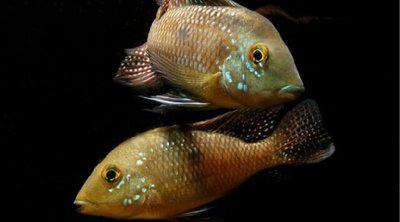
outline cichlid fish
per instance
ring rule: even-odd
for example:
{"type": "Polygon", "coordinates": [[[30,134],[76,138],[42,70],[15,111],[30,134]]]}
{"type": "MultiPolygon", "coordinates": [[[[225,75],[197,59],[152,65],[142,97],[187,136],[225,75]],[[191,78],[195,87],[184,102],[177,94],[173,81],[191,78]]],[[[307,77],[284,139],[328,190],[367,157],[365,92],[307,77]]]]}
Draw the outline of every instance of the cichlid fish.
{"type": "Polygon", "coordinates": [[[157,89],[166,84],[172,87],[172,91],[162,95],[151,96],[146,98],[160,103],[165,106],[208,108],[239,108],[243,107],[268,108],[297,98],[304,88],[293,58],[288,48],[271,22],[261,15],[229,0],[165,0],[160,3],[156,18],[149,31],[147,42],[141,46],[127,51],[128,55],[122,63],[115,78],[118,81],[139,89],[157,89]]]}
{"type": "Polygon", "coordinates": [[[129,219],[165,219],[172,218],[217,199],[223,196],[260,170],[282,165],[317,163],[329,157],[334,151],[334,147],[328,134],[322,124],[322,120],[317,105],[312,101],[308,100],[296,106],[281,118],[282,108],[252,110],[248,109],[236,110],[206,121],[180,126],[163,127],[148,131],[127,140],[112,150],[102,162],[98,164],[79,192],[74,203],[80,206],[80,212],[86,214],[129,219]]]}

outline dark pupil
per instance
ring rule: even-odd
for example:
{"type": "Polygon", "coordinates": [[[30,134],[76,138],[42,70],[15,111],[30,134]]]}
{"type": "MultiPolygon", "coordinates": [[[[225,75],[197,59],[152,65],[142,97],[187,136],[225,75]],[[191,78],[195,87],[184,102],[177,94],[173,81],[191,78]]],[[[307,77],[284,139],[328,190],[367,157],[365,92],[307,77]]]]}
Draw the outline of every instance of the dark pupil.
{"type": "Polygon", "coordinates": [[[260,62],[262,60],[263,56],[262,52],[258,49],[253,52],[253,57],[255,62],[260,62]]]}
{"type": "Polygon", "coordinates": [[[108,182],[113,182],[115,179],[117,175],[116,171],[113,169],[109,169],[111,170],[108,170],[106,174],[106,178],[108,182]]]}

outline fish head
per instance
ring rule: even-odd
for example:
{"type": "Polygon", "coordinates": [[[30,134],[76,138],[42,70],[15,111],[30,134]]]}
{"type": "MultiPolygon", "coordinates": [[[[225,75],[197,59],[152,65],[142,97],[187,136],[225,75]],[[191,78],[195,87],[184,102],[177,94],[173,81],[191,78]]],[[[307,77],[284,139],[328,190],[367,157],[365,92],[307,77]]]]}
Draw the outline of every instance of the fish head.
{"type": "Polygon", "coordinates": [[[157,200],[158,195],[154,188],[154,185],[148,177],[146,177],[132,166],[131,161],[127,155],[123,155],[117,150],[113,150],[103,161],[96,166],[92,173],[88,178],[77,195],[74,204],[79,206],[78,212],[85,214],[121,219],[131,219],[140,218],[148,205],[157,200]]]}
{"type": "Polygon", "coordinates": [[[255,22],[251,30],[237,40],[236,47],[225,60],[221,68],[223,78],[221,80],[225,89],[233,99],[246,106],[263,108],[272,106],[296,99],[304,90],[304,86],[294,61],[293,56],[275,28],[269,21],[264,18],[260,18],[261,22],[255,22]]]}

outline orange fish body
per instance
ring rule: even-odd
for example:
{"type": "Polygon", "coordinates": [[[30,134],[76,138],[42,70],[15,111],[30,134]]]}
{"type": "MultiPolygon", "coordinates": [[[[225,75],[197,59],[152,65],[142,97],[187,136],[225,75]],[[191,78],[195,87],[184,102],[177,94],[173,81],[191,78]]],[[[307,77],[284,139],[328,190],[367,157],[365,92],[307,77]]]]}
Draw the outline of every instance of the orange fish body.
{"type": "Polygon", "coordinates": [[[161,96],[155,96],[148,98],[166,105],[193,107],[222,107],[229,108],[252,107],[265,108],[295,99],[303,91],[303,84],[299,75],[290,51],[282,40],[278,32],[268,19],[231,1],[195,1],[172,0],[163,2],[151,27],[146,44],[131,51],[122,64],[116,78],[121,81],[137,88],[156,87],[163,83],[168,83],[175,88],[174,93],[161,96]]]}
{"type": "Polygon", "coordinates": [[[269,110],[237,110],[213,119],[198,123],[185,126],[173,126],[154,129],[127,140],[112,151],[94,170],[77,196],[75,203],[81,206],[81,213],[117,218],[156,219],[162,219],[171,218],[219,198],[223,196],[260,170],[281,165],[293,164],[312,163],[318,162],[330,156],[334,149],[329,137],[322,125],[319,111],[313,102],[307,101],[299,105],[285,115],[279,123],[277,116],[281,112],[279,108],[269,110]]]}

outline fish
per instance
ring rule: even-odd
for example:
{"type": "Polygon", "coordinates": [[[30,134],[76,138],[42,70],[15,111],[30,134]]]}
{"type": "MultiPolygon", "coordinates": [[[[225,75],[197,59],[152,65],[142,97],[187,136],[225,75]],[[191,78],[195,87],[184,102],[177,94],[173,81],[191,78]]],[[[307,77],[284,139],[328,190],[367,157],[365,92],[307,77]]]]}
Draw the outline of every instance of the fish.
{"type": "Polygon", "coordinates": [[[74,202],[79,208],[80,213],[120,219],[164,219],[175,218],[183,214],[187,214],[228,194],[257,172],[279,166],[317,163],[329,157],[334,153],[335,147],[327,131],[324,127],[321,114],[315,101],[306,99],[287,112],[281,106],[268,109],[255,109],[247,108],[234,110],[210,119],[190,124],[160,127],[144,132],[126,140],[111,151],[95,168],[78,193],[74,202]]]}
{"type": "Polygon", "coordinates": [[[265,17],[230,0],[165,0],[159,2],[160,6],[148,34],[147,42],[142,45],[127,51],[128,55],[123,60],[114,78],[118,82],[132,87],[149,95],[141,95],[141,97],[157,102],[163,107],[199,109],[238,108],[270,108],[277,105],[294,100],[300,96],[304,90],[304,85],[300,76],[293,57],[289,49],[272,23],[265,17]]]}

